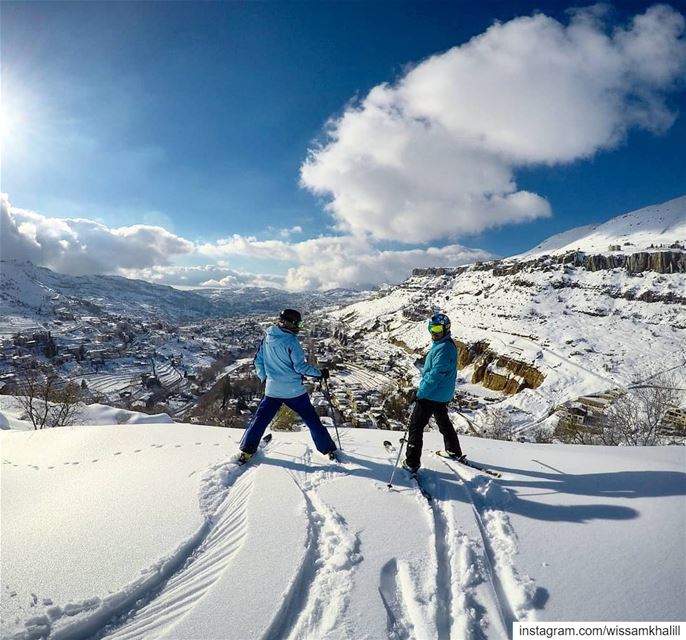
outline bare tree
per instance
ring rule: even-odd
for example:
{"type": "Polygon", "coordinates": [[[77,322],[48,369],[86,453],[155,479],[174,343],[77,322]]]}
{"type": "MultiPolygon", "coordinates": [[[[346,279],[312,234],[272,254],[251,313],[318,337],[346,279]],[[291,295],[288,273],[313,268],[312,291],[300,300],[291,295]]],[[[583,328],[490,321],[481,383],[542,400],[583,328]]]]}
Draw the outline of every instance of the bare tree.
{"type": "Polygon", "coordinates": [[[49,405],[47,400],[54,378],[46,375],[41,371],[37,369],[29,369],[21,372],[16,390],[16,396],[25,413],[25,417],[31,422],[35,430],[41,429],[45,426],[49,409],[49,405]]]}
{"type": "Polygon", "coordinates": [[[37,369],[32,369],[24,372],[17,387],[16,396],[25,413],[26,418],[31,422],[35,430],[72,424],[76,421],[81,411],[80,397],[81,393],[80,385],[71,381],[61,386],[56,375],[52,373],[47,374],[37,369]]]}
{"type": "Polygon", "coordinates": [[[65,426],[73,424],[79,419],[82,412],[83,403],[80,401],[82,393],[80,385],[73,381],[69,381],[61,388],[55,390],[51,397],[51,406],[48,423],[49,427],[65,426]]]}
{"type": "Polygon", "coordinates": [[[547,444],[552,443],[553,439],[553,432],[550,430],[543,427],[538,427],[531,431],[531,436],[534,442],[542,444],[547,444]]]}
{"type": "Polygon", "coordinates": [[[595,445],[599,444],[599,427],[590,427],[578,424],[568,419],[560,419],[557,424],[554,430],[553,437],[564,443],[570,444],[591,445],[595,445]]]}
{"type": "Polygon", "coordinates": [[[661,428],[667,412],[670,408],[677,406],[683,401],[684,393],[672,376],[666,375],[653,376],[650,384],[645,383],[636,385],[612,403],[606,412],[602,422],[603,429],[600,437],[603,444],[610,445],[653,446],[661,443],[661,428]]]}
{"type": "Polygon", "coordinates": [[[484,413],[481,421],[482,433],[483,437],[498,440],[512,440],[514,435],[514,426],[510,414],[505,410],[499,407],[493,407],[484,413]]]}

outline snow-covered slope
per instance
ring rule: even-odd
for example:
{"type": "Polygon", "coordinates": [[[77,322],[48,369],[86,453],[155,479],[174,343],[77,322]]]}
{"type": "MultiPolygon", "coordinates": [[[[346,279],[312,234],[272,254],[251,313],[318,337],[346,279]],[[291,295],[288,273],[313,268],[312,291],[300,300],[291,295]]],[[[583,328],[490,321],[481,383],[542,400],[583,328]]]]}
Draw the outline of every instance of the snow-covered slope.
{"type": "Polygon", "coordinates": [[[536,247],[522,254],[518,258],[532,257],[549,253],[559,253],[578,250],[590,253],[607,253],[610,245],[618,245],[626,252],[646,251],[652,244],[655,248],[661,246],[668,247],[675,243],[686,244],[686,195],[661,204],[651,206],[615,217],[605,223],[580,227],[552,236],[536,247]]]}
{"type": "Polygon", "coordinates": [[[414,638],[421,640],[509,637],[514,620],[683,620],[685,616],[686,570],[684,512],[686,472],[683,448],[605,448],[520,444],[463,438],[464,448],[472,459],[503,471],[500,481],[426,452],[441,446],[438,433],[427,433],[421,480],[435,498],[430,506],[401,470],[390,491],[387,486],[395,456],[382,447],[383,438],[400,439],[398,434],[366,430],[343,431],[343,464],[331,464],[313,449],[307,432],[280,434],[247,466],[238,468],[227,462],[242,433],[233,430],[185,425],[139,425],[59,428],[35,433],[2,431],[2,638],[219,639],[355,639],[414,638]]]}

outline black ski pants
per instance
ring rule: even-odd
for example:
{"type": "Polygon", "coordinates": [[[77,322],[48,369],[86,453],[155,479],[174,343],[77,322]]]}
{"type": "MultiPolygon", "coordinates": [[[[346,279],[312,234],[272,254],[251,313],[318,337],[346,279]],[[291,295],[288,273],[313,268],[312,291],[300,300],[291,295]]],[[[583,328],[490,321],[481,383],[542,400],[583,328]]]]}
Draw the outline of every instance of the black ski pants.
{"type": "Polygon", "coordinates": [[[423,442],[424,429],[432,416],[434,417],[440,432],[443,435],[445,450],[461,456],[462,452],[457,434],[448,416],[447,403],[423,399],[416,399],[409,423],[409,430],[406,459],[408,466],[419,469],[423,442]]]}

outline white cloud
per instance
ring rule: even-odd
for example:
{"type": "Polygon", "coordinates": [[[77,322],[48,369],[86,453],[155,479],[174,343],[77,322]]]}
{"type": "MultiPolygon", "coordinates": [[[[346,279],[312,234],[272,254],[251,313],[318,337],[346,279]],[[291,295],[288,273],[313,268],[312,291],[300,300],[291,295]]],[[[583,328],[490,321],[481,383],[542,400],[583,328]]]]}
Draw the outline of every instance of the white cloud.
{"type": "Polygon", "coordinates": [[[270,226],[268,230],[275,233],[282,238],[288,238],[293,235],[303,233],[303,229],[300,225],[296,225],[289,228],[276,229],[270,226]]]}
{"type": "Polygon", "coordinates": [[[282,275],[262,274],[232,269],[226,266],[217,264],[218,265],[185,266],[158,266],[142,269],[123,270],[122,275],[131,278],[141,279],[156,283],[179,287],[233,288],[247,286],[286,288],[286,277],[282,275]]]}
{"type": "Polygon", "coordinates": [[[205,255],[214,257],[230,255],[297,263],[288,272],[283,285],[292,290],[327,289],[339,287],[358,288],[369,288],[386,282],[397,283],[409,276],[413,268],[432,266],[454,266],[492,258],[492,254],[476,249],[455,245],[398,251],[393,250],[381,251],[368,240],[360,236],[346,235],[311,239],[296,243],[288,243],[281,241],[260,241],[253,237],[247,237],[236,234],[215,244],[203,244],[198,250],[205,255]]]}
{"type": "Polygon", "coordinates": [[[327,289],[340,287],[355,288],[369,288],[384,283],[398,283],[409,276],[413,268],[433,266],[456,266],[494,257],[486,252],[457,245],[452,245],[441,248],[416,249],[401,251],[383,251],[376,248],[365,240],[358,237],[346,236],[330,238],[320,238],[303,242],[295,246],[299,256],[299,265],[288,270],[287,287],[292,290],[327,289]]]}
{"type": "Polygon", "coordinates": [[[193,243],[171,233],[162,227],[145,225],[112,228],[92,220],[80,218],[50,218],[35,212],[13,207],[4,193],[1,202],[1,233],[0,255],[6,259],[12,258],[31,261],[63,273],[76,275],[85,274],[114,273],[127,269],[135,269],[169,264],[172,257],[193,252],[193,243]]]}
{"type": "Polygon", "coordinates": [[[11,206],[7,197],[2,196],[1,257],[7,259],[30,260],[35,263],[67,274],[110,273],[180,287],[221,287],[260,286],[291,289],[366,288],[387,282],[399,282],[406,278],[414,267],[435,266],[454,266],[492,257],[485,252],[456,245],[399,251],[381,251],[368,240],[359,236],[322,237],[294,243],[281,240],[261,240],[236,234],[213,244],[196,245],[159,227],[140,225],[112,228],[88,219],[55,219],[11,206]],[[255,273],[231,267],[222,259],[227,256],[293,264],[286,274],[255,273]],[[217,263],[198,266],[173,265],[173,258],[191,253],[215,259],[217,263]]]}
{"type": "Polygon", "coordinates": [[[380,85],[328,126],[326,145],[312,150],[301,168],[301,184],[329,200],[328,208],[343,231],[411,243],[472,233],[507,224],[523,222],[550,215],[550,205],[539,195],[518,189],[513,174],[518,167],[567,163],[618,145],[632,126],[659,133],[670,127],[675,117],[666,104],[666,96],[684,76],[686,61],[683,17],[668,6],[656,5],[626,25],[608,32],[603,23],[604,16],[599,7],[572,12],[568,26],[541,14],[496,24],[470,42],[419,63],[394,85],[380,85]]]}
{"type": "Polygon", "coordinates": [[[271,240],[261,241],[254,237],[235,234],[228,238],[222,239],[214,243],[205,243],[198,246],[197,250],[200,254],[211,257],[232,256],[242,256],[263,259],[286,261],[296,259],[297,255],[288,243],[280,240],[271,240]]]}

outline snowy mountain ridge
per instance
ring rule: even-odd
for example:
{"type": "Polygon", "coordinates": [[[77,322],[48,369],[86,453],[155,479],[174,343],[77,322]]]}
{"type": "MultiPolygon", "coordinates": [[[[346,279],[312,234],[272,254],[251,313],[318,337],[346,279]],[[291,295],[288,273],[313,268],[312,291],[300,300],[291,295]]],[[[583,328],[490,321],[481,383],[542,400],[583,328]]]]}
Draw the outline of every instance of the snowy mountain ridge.
{"type": "Polygon", "coordinates": [[[247,314],[276,313],[288,302],[299,305],[306,310],[357,300],[366,296],[364,292],[341,290],[318,292],[291,293],[277,289],[258,287],[242,287],[235,289],[182,290],[167,286],[116,276],[93,275],[89,276],[72,276],[58,273],[31,263],[12,260],[0,260],[0,316],[33,319],[39,322],[53,317],[74,318],[104,314],[144,319],[159,319],[182,321],[247,314]]]}
{"type": "Polygon", "coordinates": [[[647,250],[651,247],[668,247],[676,242],[686,247],[686,195],[660,204],[647,207],[615,217],[604,223],[581,226],[553,236],[532,249],[513,258],[521,259],[549,254],[554,254],[572,251],[582,251],[588,253],[607,253],[610,245],[621,247],[622,251],[630,253],[647,250]]]}
{"type": "Polygon", "coordinates": [[[37,266],[28,261],[2,260],[0,264],[0,314],[33,318],[61,316],[65,318],[105,314],[122,315],[136,318],[195,319],[215,315],[216,311],[210,301],[193,293],[178,290],[171,287],[117,276],[94,275],[88,276],[73,276],[58,273],[44,267],[37,266]]]}

